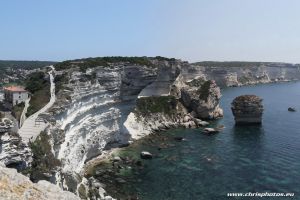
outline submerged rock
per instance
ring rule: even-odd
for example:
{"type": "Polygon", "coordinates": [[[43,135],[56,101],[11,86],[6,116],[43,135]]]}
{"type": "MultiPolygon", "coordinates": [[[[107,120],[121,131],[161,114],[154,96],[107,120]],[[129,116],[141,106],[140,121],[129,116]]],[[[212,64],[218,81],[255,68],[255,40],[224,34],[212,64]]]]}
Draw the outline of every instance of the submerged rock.
{"type": "Polygon", "coordinates": [[[150,153],[146,151],[143,151],[143,153],[142,151],[140,155],[142,159],[152,159],[153,155],[150,153]]]}
{"type": "Polygon", "coordinates": [[[116,180],[115,178],[116,182],[121,183],[126,183],[126,181],[124,179],[120,178],[116,178],[116,180]]]}
{"type": "Polygon", "coordinates": [[[186,140],[182,137],[178,136],[173,138],[175,139],[173,140],[180,141],[186,140]]]}
{"type": "Polygon", "coordinates": [[[292,107],[290,107],[289,106],[288,111],[292,112],[296,112],[296,109],[292,107]]]}
{"type": "Polygon", "coordinates": [[[209,122],[203,121],[199,119],[195,119],[194,122],[195,120],[196,125],[200,127],[209,125],[209,122]]]}
{"type": "Polygon", "coordinates": [[[207,134],[213,133],[217,133],[220,131],[218,129],[210,128],[205,128],[204,131],[204,133],[209,133],[207,134]]]}
{"type": "Polygon", "coordinates": [[[243,96],[239,96],[234,99],[231,105],[232,112],[235,118],[236,125],[237,124],[258,124],[262,123],[263,108],[262,99],[259,97],[255,95],[241,95],[243,96]]]}

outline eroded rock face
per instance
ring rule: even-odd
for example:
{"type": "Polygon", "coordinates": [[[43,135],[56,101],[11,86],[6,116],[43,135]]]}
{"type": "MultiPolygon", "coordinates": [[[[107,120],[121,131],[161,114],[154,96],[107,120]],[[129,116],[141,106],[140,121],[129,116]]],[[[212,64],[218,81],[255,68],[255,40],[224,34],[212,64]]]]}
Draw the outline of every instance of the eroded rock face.
{"type": "Polygon", "coordinates": [[[69,192],[61,190],[58,186],[52,184],[46,181],[40,181],[36,184],[31,182],[28,177],[18,173],[15,169],[11,169],[0,166],[0,200],[28,200],[32,199],[45,200],[77,200],[81,199],[74,194],[69,192]]]}
{"type": "Polygon", "coordinates": [[[233,115],[234,115],[236,124],[258,124],[262,123],[263,108],[262,99],[259,97],[255,95],[243,95],[235,98],[232,103],[232,107],[231,107],[233,115]]]}
{"type": "Polygon", "coordinates": [[[32,154],[30,149],[27,144],[23,143],[21,137],[16,133],[7,133],[9,132],[0,135],[0,162],[2,162],[5,166],[18,169],[20,170],[24,169],[29,166],[32,161],[32,154]]]}
{"type": "Polygon", "coordinates": [[[223,111],[219,106],[219,101],[221,97],[221,94],[220,89],[217,85],[214,80],[208,80],[210,81],[206,81],[199,87],[186,87],[181,89],[181,98],[183,105],[189,109],[194,115],[194,117],[200,118],[203,119],[214,119],[219,118],[223,116],[223,111]]]}
{"type": "Polygon", "coordinates": [[[57,94],[57,101],[51,111],[54,117],[54,124],[50,129],[53,140],[55,156],[63,162],[63,171],[66,173],[70,171],[79,173],[86,161],[100,154],[107,145],[122,144],[129,136],[124,128],[123,123],[134,106],[136,98],[140,91],[155,80],[156,76],[156,68],[139,65],[122,65],[116,64],[110,68],[98,67],[89,69],[84,72],[75,69],[64,72],[68,80],[57,94]]]}
{"type": "Polygon", "coordinates": [[[299,65],[290,64],[286,63],[248,63],[246,62],[239,64],[235,62],[218,62],[214,64],[196,63],[192,64],[188,67],[182,69],[182,73],[185,79],[189,79],[201,75],[205,75],[207,80],[215,80],[219,87],[223,88],[226,87],[248,85],[256,84],[261,83],[280,82],[296,80],[300,80],[300,70],[299,65]]]}

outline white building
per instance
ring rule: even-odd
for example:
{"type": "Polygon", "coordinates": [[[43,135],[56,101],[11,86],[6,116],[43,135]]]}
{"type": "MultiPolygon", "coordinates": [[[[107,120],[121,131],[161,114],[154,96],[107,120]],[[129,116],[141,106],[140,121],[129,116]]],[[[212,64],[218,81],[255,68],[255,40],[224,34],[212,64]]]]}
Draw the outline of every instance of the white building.
{"type": "Polygon", "coordinates": [[[29,98],[29,94],[24,88],[17,86],[10,86],[8,87],[4,87],[4,95],[5,101],[9,102],[10,103],[14,106],[22,102],[24,102],[29,98]]]}

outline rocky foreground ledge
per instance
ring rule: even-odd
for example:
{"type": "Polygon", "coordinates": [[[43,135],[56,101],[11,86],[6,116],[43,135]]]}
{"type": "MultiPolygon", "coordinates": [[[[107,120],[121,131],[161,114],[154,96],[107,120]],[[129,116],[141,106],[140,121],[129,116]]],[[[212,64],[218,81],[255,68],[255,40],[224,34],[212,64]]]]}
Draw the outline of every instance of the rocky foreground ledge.
{"type": "Polygon", "coordinates": [[[18,173],[15,169],[6,168],[0,165],[0,199],[3,200],[79,200],[80,198],[73,193],[61,190],[59,187],[46,181],[40,181],[37,183],[32,183],[29,178],[23,175],[18,173]]]}

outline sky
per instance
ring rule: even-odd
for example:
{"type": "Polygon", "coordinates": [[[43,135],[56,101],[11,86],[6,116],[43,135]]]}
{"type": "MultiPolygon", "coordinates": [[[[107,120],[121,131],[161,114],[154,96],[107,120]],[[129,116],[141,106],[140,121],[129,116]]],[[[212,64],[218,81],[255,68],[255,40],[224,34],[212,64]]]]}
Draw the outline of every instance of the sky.
{"type": "Polygon", "coordinates": [[[300,0],[294,0],[62,0],[50,0],[46,1],[36,0],[2,0],[0,4],[0,59],[11,60],[46,60],[59,61],[78,58],[104,56],[158,56],[173,57],[191,62],[211,60],[216,61],[272,61],[300,63],[300,0]]]}

